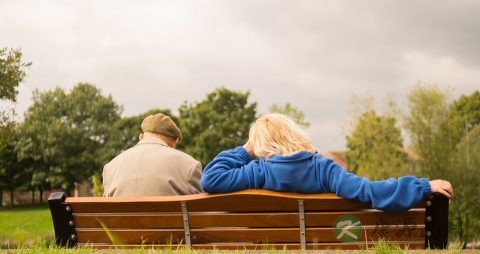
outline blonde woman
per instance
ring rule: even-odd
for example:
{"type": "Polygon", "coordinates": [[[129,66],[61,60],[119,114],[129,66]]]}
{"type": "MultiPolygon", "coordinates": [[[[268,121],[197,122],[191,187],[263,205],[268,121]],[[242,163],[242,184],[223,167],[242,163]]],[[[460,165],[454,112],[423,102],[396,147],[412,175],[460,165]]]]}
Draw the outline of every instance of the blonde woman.
{"type": "Polygon", "coordinates": [[[201,178],[201,184],[204,190],[211,193],[218,193],[231,192],[246,189],[267,189],[277,191],[309,193],[332,193],[345,198],[359,201],[378,209],[389,211],[405,211],[417,204],[423,197],[433,192],[438,192],[450,198],[454,192],[449,182],[441,180],[429,181],[424,178],[417,178],[413,176],[404,176],[397,179],[392,178],[382,181],[370,182],[367,178],[362,178],[347,172],[341,167],[330,159],[319,155],[316,149],[293,121],[281,114],[269,114],[261,117],[253,124],[250,130],[248,142],[243,146],[221,152],[214,160],[207,165],[201,178]]]}

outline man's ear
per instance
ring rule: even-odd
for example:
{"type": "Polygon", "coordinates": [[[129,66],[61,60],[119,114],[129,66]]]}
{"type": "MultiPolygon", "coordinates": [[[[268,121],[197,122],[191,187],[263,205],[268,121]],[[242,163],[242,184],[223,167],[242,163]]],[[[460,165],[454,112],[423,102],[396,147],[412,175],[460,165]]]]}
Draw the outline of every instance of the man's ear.
{"type": "Polygon", "coordinates": [[[144,134],[142,133],[140,133],[138,138],[140,139],[138,140],[142,140],[144,138],[144,134]]]}

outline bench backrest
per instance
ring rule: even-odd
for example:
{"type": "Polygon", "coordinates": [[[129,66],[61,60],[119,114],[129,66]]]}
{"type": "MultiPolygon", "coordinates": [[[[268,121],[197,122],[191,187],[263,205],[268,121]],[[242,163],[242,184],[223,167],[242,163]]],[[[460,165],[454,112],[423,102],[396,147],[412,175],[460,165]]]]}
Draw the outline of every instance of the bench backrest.
{"type": "Polygon", "coordinates": [[[448,233],[448,199],[440,195],[432,195],[407,212],[401,213],[390,213],[372,209],[365,205],[338,197],[332,194],[307,194],[281,193],[264,190],[247,190],[225,194],[204,194],[181,196],[110,198],[66,198],[63,193],[52,193],[49,199],[49,203],[53,219],[57,244],[63,246],[91,246],[99,248],[122,247],[174,247],[183,246],[187,248],[206,249],[212,248],[225,249],[263,249],[267,248],[308,249],[355,249],[361,246],[370,245],[381,238],[388,242],[394,242],[400,245],[408,245],[410,249],[427,248],[446,248],[448,233]]]}

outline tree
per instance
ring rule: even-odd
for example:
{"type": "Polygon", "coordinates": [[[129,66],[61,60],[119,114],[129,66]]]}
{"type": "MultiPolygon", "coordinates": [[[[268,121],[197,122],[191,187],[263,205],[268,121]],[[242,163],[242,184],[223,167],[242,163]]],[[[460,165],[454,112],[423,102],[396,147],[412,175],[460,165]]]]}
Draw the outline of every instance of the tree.
{"type": "Polygon", "coordinates": [[[478,158],[480,154],[479,148],[480,144],[480,92],[477,91],[467,96],[463,95],[449,105],[448,116],[443,123],[436,141],[441,152],[437,155],[447,158],[449,163],[442,164],[440,169],[442,173],[442,177],[450,180],[455,188],[455,198],[452,199],[450,216],[451,220],[451,229],[452,235],[457,236],[464,244],[480,236],[480,217],[478,214],[480,199],[480,195],[477,190],[480,183],[479,173],[480,165],[478,158]]]}
{"type": "Polygon", "coordinates": [[[463,96],[448,105],[448,92],[444,91],[433,85],[418,84],[411,92],[409,98],[409,112],[406,118],[406,128],[410,134],[413,148],[420,158],[417,165],[422,175],[432,179],[445,179],[451,181],[455,190],[455,196],[452,200],[450,214],[451,236],[459,238],[464,244],[468,241],[480,237],[479,230],[480,219],[478,213],[479,194],[477,190],[480,183],[478,176],[479,164],[477,160],[479,156],[478,149],[480,145],[479,131],[480,115],[480,93],[477,91],[468,96],[463,96]]]}
{"type": "Polygon", "coordinates": [[[306,119],[305,121],[305,116],[303,112],[295,107],[289,103],[284,104],[286,105],[281,106],[274,104],[270,107],[269,111],[272,113],[280,113],[288,116],[293,120],[300,126],[303,128],[307,128],[311,125],[310,124],[306,119]]]}
{"type": "MultiPolygon", "coordinates": [[[[14,191],[23,185],[28,181],[29,176],[28,171],[25,170],[25,165],[17,158],[17,154],[15,150],[15,144],[17,136],[14,124],[8,126],[4,126],[0,127],[0,193],[3,193],[4,189],[10,191],[10,205],[13,206],[14,204],[14,191]]],[[[4,200],[0,199],[0,207],[2,204],[4,200]]]]}
{"type": "Polygon", "coordinates": [[[114,102],[111,96],[103,96],[100,90],[91,84],[80,83],[68,92],[60,88],[45,92],[35,91],[33,95],[33,105],[29,107],[25,115],[25,119],[20,130],[21,135],[17,147],[21,159],[30,159],[40,166],[35,168],[34,177],[42,176],[44,181],[48,183],[53,187],[59,187],[67,191],[72,190],[75,183],[79,183],[87,179],[101,167],[98,158],[100,149],[104,144],[113,124],[120,118],[121,107],[114,102]]]}
{"type": "Polygon", "coordinates": [[[396,122],[395,118],[376,115],[375,111],[369,111],[360,116],[356,123],[354,130],[347,138],[347,143],[348,151],[346,155],[346,160],[350,171],[373,180],[380,180],[395,176],[400,176],[405,174],[407,170],[407,155],[402,151],[403,143],[400,131],[396,126],[396,122]]]}
{"type": "Polygon", "coordinates": [[[455,189],[455,197],[452,199],[450,211],[451,224],[456,226],[451,228],[451,232],[459,238],[464,245],[468,242],[474,240],[478,240],[480,233],[480,193],[477,191],[480,184],[480,125],[478,124],[465,135],[456,148],[456,152],[452,155],[454,158],[454,166],[449,178],[455,189]]]}
{"type": "Polygon", "coordinates": [[[187,102],[183,103],[179,110],[180,114],[179,118],[180,126],[183,136],[183,140],[179,146],[179,148],[201,161],[204,166],[216,156],[220,151],[240,145],[242,145],[247,141],[250,124],[256,119],[256,103],[248,103],[249,92],[244,93],[232,91],[225,88],[219,88],[208,94],[204,100],[199,102],[188,104],[187,102]]]}
{"type": "Polygon", "coordinates": [[[419,156],[418,165],[419,174],[426,177],[434,178],[438,178],[444,174],[444,167],[447,163],[448,158],[445,152],[445,144],[438,142],[441,131],[442,125],[447,118],[448,100],[448,92],[441,90],[438,86],[429,84],[419,83],[409,92],[408,101],[409,110],[404,120],[405,127],[410,136],[412,149],[419,156]]]}
{"type": "Polygon", "coordinates": [[[447,117],[442,125],[441,131],[445,132],[447,133],[441,133],[444,137],[448,138],[450,143],[453,148],[460,142],[465,135],[477,125],[480,124],[480,91],[476,91],[468,96],[463,95],[459,98],[451,103],[448,110],[447,117]]]}
{"type": "MultiPolygon", "coordinates": [[[[19,165],[15,154],[14,147],[10,144],[6,143],[6,141],[13,142],[12,137],[7,135],[14,135],[14,131],[10,130],[14,124],[14,120],[15,112],[14,107],[9,108],[8,107],[0,109],[0,128],[2,133],[2,140],[0,140],[0,167],[0,206],[2,205],[3,191],[3,187],[8,187],[11,191],[11,199],[13,196],[13,184],[16,184],[18,174],[11,170],[16,170],[19,165]],[[8,174],[15,173],[9,178],[8,174]]],[[[31,63],[24,63],[22,60],[22,52],[18,49],[14,49],[0,48],[0,102],[10,101],[15,103],[18,92],[17,88],[26,75],[25,69],[31,65],[31,63]]],[[[10,203],[13,205],[13,198],[10,203]]]]}
{"type": "Polygon", "coordinates": [[[31,63],[26,63],[22,62],[22,52],[18,49],[14,49],[0,48],[0,100],[9,100],[15,102],[18,93],[17,89],[18,85],[22,82],[26,75],[25,70],[27,67],[31,66],[31,63]]]}

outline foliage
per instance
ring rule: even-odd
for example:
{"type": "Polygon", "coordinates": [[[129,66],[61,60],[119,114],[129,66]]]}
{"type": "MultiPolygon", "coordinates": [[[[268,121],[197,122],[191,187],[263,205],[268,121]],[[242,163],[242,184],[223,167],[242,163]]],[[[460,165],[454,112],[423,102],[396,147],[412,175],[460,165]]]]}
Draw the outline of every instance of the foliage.
{"type": "Polygon", "coordinates": [[[448,105],[447,101],[448,93],[432,85],[419,84],[411,92],[409,98],[410,111],[406,117],[406,127],[411,137],[413,150],[420,156],[417,167],[423,176],[433,179],[445,179],[451,181],[454,187],[454,197],[451,203],[450,218],[451,236],[459,238],[463,243],[480,237],[479,231],[480,218],[478,214],[479,193],[477,189],[480,184],[478,176],[480,164],[476,161],[479,157],[478,150],[480,144],[478,136],[480,132],[478,128],[480,121],[480,92],[477,91],[468,96],[463,96],[448,105]]]}
{"type": "Polygon", "coordinates": [[[91,192],[94,197],[102,197],[103,195],[104,190],[103,188],[103,184],[101,180],[101,177],[98,176],[98,174],[94,174],[91,178],[91,185],[92,187],[91,192]]]}
{"type": "Polygon", "coordinates": [[[18,85],[22,82],[26,75],[25,68],[31,66],[31,63],[22,62],[22,52],[18,49],[14,49],[0,48],[0,100],[6,100],[15,101],[18,93],[17,89],[18,85]]]}
{"type": "Polygon", "coordinates": [[[467,132],[471,130],[480,123],[480,91],[476,91],[468,96],[463,95],[452,103],[449,107],[448,114],[448,119],[442,123],[442,131],[447,130],[448,133],[442,133],[443,136],[448,137],[453,147],[460,142],[467,132]]]}
{"type": "Polygon", "coordinates": [[[183,140],[179,147],[195,158],[201,161],[204,166],[217,155],[220,151],[244,144],[248,138],[249,127],[256,117],[256,103],[248,103],[249,92],[244,93],[229,90],[225,88],[219,88],[208,94],[204,100],[199,102],[188,104],[186,102],[179,108],[180,114],[179,118],[180,124],[180,128],[183,135],[183,140]]]}
{"type": "Polygon", "coordinates": [[[307,128],[311,125],[310,124],[305,118],[305,116],[303,112],[295,107],[289,103],[284,104],[286,105],[281,106],[274,104],[270,107],[269,111],[272,113],[280,113],[288,116],[293,120],[300,126],[303,128],[307,128]]]}
{"type": "Polygon", "coordinates": [[[480,155],[480,92],[477,91],[468,96],[463,95],[449,106],[448,118],[442,125],[442,130],[438,138],[439,147],[443,147],[443,154],[446,154],[449,163],[444,164],[442,170],[447,178],[451,181],[455,188],[455,197],[451,203],[452,235],[456,236],[464,243],[471,240],[480,238],[480,216],[478,215],[480,200],[480,194],[477,189],[480,184],[480,180],[479,176],[480,164],[478,160],[480,155]]]}
{"type": "Polygon", "coordinates": [[[467,133],[458,145],[457,150],[454,155],[454,166],[449,176],[452,183],[455,188],[454,197],[451,203],[450,216],[454,219],[453,223],[454,227],[453,233],[457,235],[464,242],[480,239],[480,212],[480,194],[478,190],[480,183],[480,125],[477,124],[474,128],[467,133]]]}
{"type": "Polygon", "coordinates": [[[406,169],[407,156],[402,150],[403,143],[400,131],[396,126],[396,121],[394,118],[376,115],[375,111],[369,111],[360,116],[354,130],[350,135],[346,137],[348,150],[346,157],[347,162],[350,171],[373,180],[385,179],[394,176],[400,176],[406,173],[406,169]]]}
{"type": "MultiPolygon", "coordinates": [[[[25,183],[28,182],[29,176],[28,172],[25,170],[25,166],[23,162],[18,160],[14,145],[18,136],[16,133],[15,124],[12,123],[11,125],[5,126],[0,127],[0,190],[9,190],[13,195],[13,191],[18,189],[20,187],[30,187],[25,185],[25,183]]],[[[10,202],[13,207],[13,200],[11,197],[10,202]]]]}
{"type": "Polygon", "coordinates": [[[98,88],[92,85],[84,83],[80,83],[68,92],[60,88],[41,93],[36,90],[33,95],[33,105],[29,107],[25,115],[25,119],[20,129],[21,133],[20,138],[17,144],[18,154],[20,158],[33,160],[39,166],[35,167],[34,178],[38,175],[44,177],[42,181],[50,183],[52,187],[59,187],[68,191],[72,189],[74,185],[87,179],[101,166],[98,159],[98,152],[104,144],[113,124],[118,120],[121,109],[110,96],[103,96],[98,88]]]}
{"type": "Polygon", "coordinates": [[[441,90],[438,86],[429,84],[418,83],[410,92],[408,96],[408,101],[409,111],[405,117],[405,127],[410,136],[412,149],[419,156],[419,160],[417,164],[418,170],[417,175],[433,178],[437,178],[445,174],[442,169],[446,163],[447,157],[445,153],[445,146],[437,142],[439,136],[441,132],[442,124],[447,119],[448,97],[448,92],[441,90]]]}

